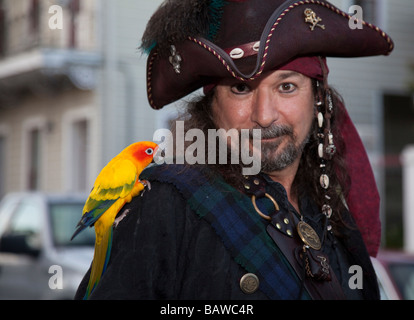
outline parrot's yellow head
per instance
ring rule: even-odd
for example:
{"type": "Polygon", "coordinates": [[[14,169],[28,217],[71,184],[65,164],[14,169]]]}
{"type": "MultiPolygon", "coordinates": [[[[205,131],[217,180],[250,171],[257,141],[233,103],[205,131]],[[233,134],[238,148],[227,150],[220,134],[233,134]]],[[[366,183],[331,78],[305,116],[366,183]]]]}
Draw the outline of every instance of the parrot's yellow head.
{"type": "Polygon", "coordinates": [[[154,156],[158,149],[158,145],[156,143],[149,141],[140,141],[142,142],[137,142],[133,144],[128,148],[130,151],[133,157],[139,164],[142,168],[144,168],[149,165],[152,161],[154,156]]]}

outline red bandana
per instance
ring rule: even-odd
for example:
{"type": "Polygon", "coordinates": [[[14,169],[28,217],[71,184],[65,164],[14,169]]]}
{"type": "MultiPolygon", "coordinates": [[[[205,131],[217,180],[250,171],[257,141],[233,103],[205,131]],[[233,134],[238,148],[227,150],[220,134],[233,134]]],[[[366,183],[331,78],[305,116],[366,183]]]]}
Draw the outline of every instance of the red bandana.
{"type": "Polygon", "coordinates": [[[293,60],[282,66],[277,70],[286,70],[295,71],[311,78],[321,81],[323,81],[324,77],[324,73],[322,69],[321,62],[322,61],[326,70],[326,75],[329,71],[326,61],[326,58],[320,58],[316,56],[306,56],[304,57],[300,57],[293,60]]]}

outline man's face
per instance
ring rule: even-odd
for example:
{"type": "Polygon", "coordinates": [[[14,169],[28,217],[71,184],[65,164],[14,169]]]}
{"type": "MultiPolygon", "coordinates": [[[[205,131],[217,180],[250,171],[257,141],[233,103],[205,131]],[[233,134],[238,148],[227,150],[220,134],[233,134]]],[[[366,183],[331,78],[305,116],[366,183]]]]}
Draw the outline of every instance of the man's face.
{"type": "MultiPolygon", "coordinates": [[[[245,82],[235,79],[224,79],[217,85],[212,107],[216,126],[225,130],[236,129],[261,129],[261,155],[262,171],[269,172],[280,171],[294,163],[298,163],[304,147],[309,137],[310,131],[314,117],[314,99],[311,79],[297,72],[285,70],[279,70],[266,73],[260,78],[253,81],[245,82]]],[[[250,148],[254,147],[250,143],[250,148]]]]}

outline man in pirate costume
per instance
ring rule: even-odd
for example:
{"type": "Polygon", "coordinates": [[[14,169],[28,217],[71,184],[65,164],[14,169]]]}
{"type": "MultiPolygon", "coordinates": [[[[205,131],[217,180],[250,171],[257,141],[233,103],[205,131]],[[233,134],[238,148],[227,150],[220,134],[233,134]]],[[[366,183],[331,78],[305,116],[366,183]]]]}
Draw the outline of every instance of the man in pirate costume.
{"type": "MultiPolygon", "coordinates": [[[[158,109],[204,87],[204,95],[189,102],[185,118],[186,130],[197,127],[207,133],[207,129],[261,129],[261,173],[243,177],[240,165],[162,165],[150,167],[139,178],[150,181],[151,189],[125,206],[123,212],[128,212],[115,229],[112,252],[108,267],[90,299],[379,299],[376,277],[369,257],[376,255],[380,240],[379,199],[371,168],[361,141],[340,97],[328,84],[328,68],[325,57],[357,57],[389,54],[393,48],[393,41],[378,28],[362,21],[363,29],[352,30],[349,26],[350,16],[326,1],[240,0],[170,0],[164,2],[150,20],[143,37],[142,47],[149,54],[147,69],[148,99],[153,108],[158,109]],[[349,287],[349,268],[354,265],[362,267],[363,287],[358,289],[349,287]]],[[[80,286],[76,297],[82,298],[88,281],[89,272],[80,286]]]]}

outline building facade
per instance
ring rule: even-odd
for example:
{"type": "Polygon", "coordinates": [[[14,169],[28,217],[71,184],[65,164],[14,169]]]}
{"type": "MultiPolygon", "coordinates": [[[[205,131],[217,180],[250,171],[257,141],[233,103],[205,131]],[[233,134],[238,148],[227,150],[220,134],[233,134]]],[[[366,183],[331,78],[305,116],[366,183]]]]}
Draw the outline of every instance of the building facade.
{"type": "Polygon", "coordinates": [[[96,68],[99,64],[99,56],[96,39],[96,1],[66,1],[64,5],[58,6],[51,1],[43,0],[16,0],[12,1],[4,0],[0,2],[0,40],[0,150],[1,176],[0,189],[2,194],[12,191],[27,190],[57,191],[66,188],[73,190],[86,188],[88,170],[91,164],[89,156],[84,150],[90,150],[91,133],[94,127],[95,109],[96,68]],[[69,175],[64,168],[72,167],[69,175]]]}
{"type": "Polygon", "coordinates": [[[9,192],[22,190],[57,191],[86,191],[90,189],[97,174],[107,161],[129,144],[138,140],[151,140],[155,121],[146,101],[145,90],[145,59],[138,51],[140,36],[149,17],[161,1],[63,0],[0,0],[0,197],[9,192]]]}

